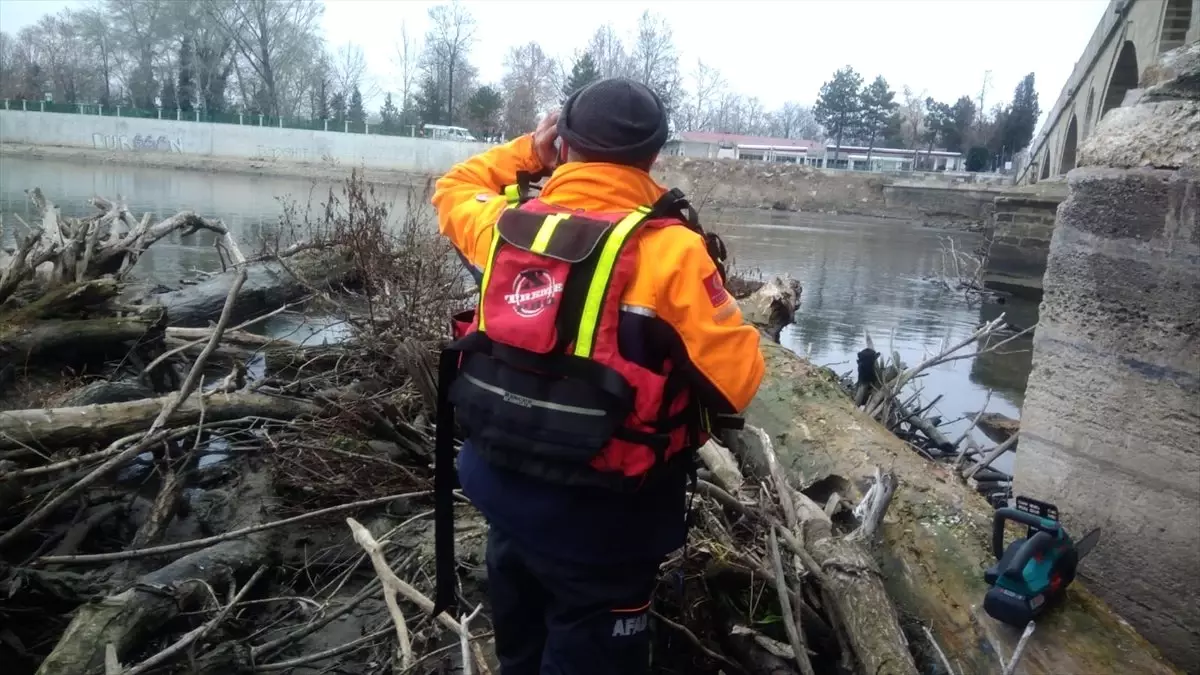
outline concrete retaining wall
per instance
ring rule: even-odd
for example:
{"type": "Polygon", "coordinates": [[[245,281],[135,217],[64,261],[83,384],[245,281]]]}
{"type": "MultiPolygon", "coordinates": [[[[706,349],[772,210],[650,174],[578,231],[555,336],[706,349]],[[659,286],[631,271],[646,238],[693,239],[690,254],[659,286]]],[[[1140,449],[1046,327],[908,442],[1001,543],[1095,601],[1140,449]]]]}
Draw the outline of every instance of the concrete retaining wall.
{"type": "Polygon", "coordinates": [[[427,174],[439,174],[449,169],[452,165],[486,149],[486,144],[423,139],[238,125],[0,110],[0,142],[99,150],[120,153],[184,155],[205,158],[233,159],[315,164],[331,164],[427,174]]]}
{"type": "Polygon", "coordinates": [[[886,207],[891,208],[916,209],[932,216],[941,216],[981,221],[985,221],[997,192],[980,189],[952,188],[933,186],[901,185],[887,185],[883,190],[886,207]]]}
{"type": "Polygon", "coordinates": [[[1137,105],[1111,110],[1080,154],[1084,167],[1069,173],[1069,195],[1059,208],[1044,279],[1044,296],[1021,424],[1021,442],[1015,465],[1015,491],[1057,503],[1070,530],[1078,536],[1096,525],[1104,528],[1100,543],[1081,568],[1087,582],[1143,634],[1189,674],[1200,670],[1200,510],[1200,43],[1189,52],[1170,53],[1146,83],[1149,87],[1137,105]]]}

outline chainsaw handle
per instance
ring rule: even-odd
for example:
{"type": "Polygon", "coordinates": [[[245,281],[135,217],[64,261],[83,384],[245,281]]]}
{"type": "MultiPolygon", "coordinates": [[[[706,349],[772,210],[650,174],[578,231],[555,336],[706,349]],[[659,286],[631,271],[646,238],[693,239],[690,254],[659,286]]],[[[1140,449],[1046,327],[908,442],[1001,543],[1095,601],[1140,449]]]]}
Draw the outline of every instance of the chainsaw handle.
{"type": "Polygon", "coordinates": [[[1049,549],[1056,539],[1056,534],[1046,531],[1039,531],[1023,542],[1017,553],[1005,569],[1001,571],[1001,575],[1016,579],[1022,579],[1024,568],[1039,551],[1049,549]]]}
{"type": "Polygon", "coordinates": [[[1051,534],[1053,539],[1059,534],[1060,526],[1056,521],[1040,517],[1034,514],[1011,507],[996,509],[994,514],[993,533],[993,540],[992,544],[994,557],[999,561],[1004,555],[1004,523],[1008,520],[1024,524],[1037,530],[1051,534]]]}

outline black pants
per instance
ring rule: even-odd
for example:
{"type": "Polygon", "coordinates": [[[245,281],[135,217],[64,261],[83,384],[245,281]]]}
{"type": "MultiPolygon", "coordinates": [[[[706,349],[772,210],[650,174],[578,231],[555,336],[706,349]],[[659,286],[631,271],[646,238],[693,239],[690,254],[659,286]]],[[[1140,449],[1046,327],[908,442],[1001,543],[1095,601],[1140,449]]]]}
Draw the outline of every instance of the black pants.
{"type": "Polygon", "coordinates": [[[642,675],[649,672],[649,607],[658,570],[658,563],[605,566],[570,566],[531,554],[494,527],[489,532],[487,555],[488,584],[501,675],[642,675]]]}

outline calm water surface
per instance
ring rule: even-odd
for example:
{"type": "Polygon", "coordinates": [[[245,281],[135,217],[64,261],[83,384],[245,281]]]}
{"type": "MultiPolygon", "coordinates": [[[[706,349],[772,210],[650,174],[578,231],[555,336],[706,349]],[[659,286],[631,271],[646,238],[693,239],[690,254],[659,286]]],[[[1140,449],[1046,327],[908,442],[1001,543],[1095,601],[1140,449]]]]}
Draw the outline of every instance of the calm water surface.
{"type": "MultiPolygon", "coordinates": [[[[840,373],[853,370],[855,354],[865,346],[865,333],[869,331],[879,352],[897,351],[905,363],[914,364],[971,334],[978,325],[1005,312],[1010,322],[1023,327],[1036,323],[1036,304],[1011,300],[1005,305],[968,306],[961,295],[945,291],[928,280],[941,267],[940,238],[948,235],[905,222],[836,215],[732,211],[708,214],[706,220],[717,223],[738,266],[770,275],[788,273],[803,284],[802,305],[794,324],[783,333],[784,345],[840,373]]],[[[86,200],[96,194],[108,197],[124,196],[135,213],[152,212],[160,219],[184,209],[222,220],[234,233],[244,250],[254,250],[263,235],[276,227],[285,201],[316,204],[325,199],[332,183],[301,179],[145,169],[0,157],[0,211],[4,218],[4,245],[12,240],[16,213],[30,221],[33,212],[23,191],[38,186],[70,216],[91,213],[86,200]]],[[[941,393],[936,412],[949,421],[979,409],[991,389],[990,410],[1018,417],[1030,364],[1029,339],[1011,343],[1013,353],[984,355],[955,361],[933,369],[918,381],[926,402],[941,393]]],[[[138,264],[137,274],[150,281],[169,284],[195,271],[219,268],[211,234],[201,233],[185,240],[177,235],[154,245],[138,264]]],[[[399,208],[404,204],[404,188],[384,187],[380,193],[399,208]]],[[[954,234],[960,248],[974,246],[972,235],[954,234]]],[[[964,420],[943,427],[954,438],[967,424],[964,420]]],[[[1010,458],[1001,458],[996,467],[1010,472],[1010,458]]],[[[976,438],[984,447],[992,444],[980,435],[976,438]]]]}

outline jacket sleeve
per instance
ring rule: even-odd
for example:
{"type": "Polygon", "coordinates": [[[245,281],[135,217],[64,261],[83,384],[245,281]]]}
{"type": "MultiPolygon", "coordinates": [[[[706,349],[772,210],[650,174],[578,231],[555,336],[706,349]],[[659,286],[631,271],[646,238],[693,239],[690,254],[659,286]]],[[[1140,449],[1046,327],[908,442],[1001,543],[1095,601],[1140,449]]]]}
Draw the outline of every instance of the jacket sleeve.
{"type": "Polygon", "coordinates": [[[684,246],[675,247],[675,255],[660,268],[667,275],[659,289],[658,315],[671,326],[681,339],[693,377],[693,384],[705,405],[719,413],[740,413],[747,407],[759,388],[765,369],[764,358],[759,347],[759,330],[745,322],[736,301],[723,286],[719,274],[700,237],[688,231],[684,246]]]}
{"type": "Polygon", "coordinates": [[[542,167],[533,148],[532,135],[527,134],[508,143],[491,149],[456,165],[437,181],[432,201],[438,215],[439,230],[472,265],[482,267],[485,263],[492,239],[494,226],[507,203],[502,194],[504,187],[515,183],[518,171],[536,172],[542,167]]]}

